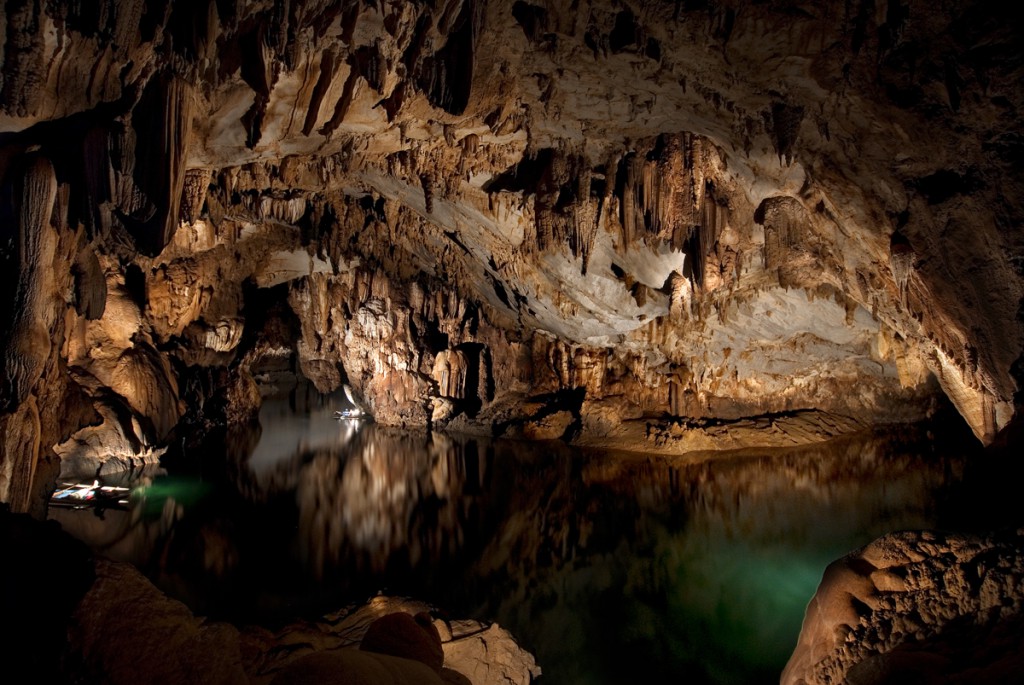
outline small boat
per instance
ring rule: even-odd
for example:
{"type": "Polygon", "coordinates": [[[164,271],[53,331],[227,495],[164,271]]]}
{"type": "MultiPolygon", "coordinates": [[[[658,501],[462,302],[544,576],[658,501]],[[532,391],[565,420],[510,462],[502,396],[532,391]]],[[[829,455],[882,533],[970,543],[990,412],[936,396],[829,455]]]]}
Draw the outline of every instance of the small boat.
{"type": "Polygon", "coordinates": [[[336,420],[360,420],[366,417],[365,413],[355,407],[351,409],[346,409],[335,411],[333,417],[336,420]]]}
{"type": "Polygon", "coordinates": [[[61,483],[61,488],[54,492],[50,499],[51,505],[78,509],[89,507],[126,507],[129,503],[128,496],[130,489],[125,487],[100,485],[99,480],[94,480],[91,484],[85,483],[61,483]]]}

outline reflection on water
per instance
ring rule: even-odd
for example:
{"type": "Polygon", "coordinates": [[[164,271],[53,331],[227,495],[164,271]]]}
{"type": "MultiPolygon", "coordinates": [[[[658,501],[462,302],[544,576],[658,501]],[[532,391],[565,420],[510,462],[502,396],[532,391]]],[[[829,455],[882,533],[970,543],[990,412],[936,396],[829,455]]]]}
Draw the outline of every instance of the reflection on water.
{"type": "Polygon", "coordinates": [[[632,682],[656,663],[663,676],[652,682],[731,683],[774,682],[795,643],[804,608],[828,562],[884,533],[899,528],[934,527],[960,474],[961,460],[882,438],[859,438],[821,447],[703,461],[579,451],[559,443],[537,444],[411,433],[330,418],[336,407],[329,403],[298,416],[284,405],[266,404],[255,443],[203,484],[154,480],[150,506],[127,512],[109,512],[104,520],[77,511],[53,514],[75,533],[112,556],[135,562],[162,586],[205,614],[271,622],[288,616],[321,613],[379,591],[423,597],[455,615],[500,621],[537,655],[547,682],[562,685],[632,682]]]}

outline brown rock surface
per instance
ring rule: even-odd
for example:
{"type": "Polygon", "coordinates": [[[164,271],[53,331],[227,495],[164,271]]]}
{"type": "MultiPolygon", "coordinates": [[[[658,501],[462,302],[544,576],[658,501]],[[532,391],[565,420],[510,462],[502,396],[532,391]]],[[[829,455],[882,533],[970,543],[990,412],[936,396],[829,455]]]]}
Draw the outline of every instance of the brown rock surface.
{"type": "Polygon", "coordinates": [[[862,685],[903,682],[951,683],[1000,683],[1018,680],[1024,660],[1024,533],[1018,532],[983,537],[925,532],[893,533],[828,566],[817,592],[809,604],[797,647],[782,676],[782,685],[805,685],[846,682],[862,685]]]}
{"type": "Polygon", "coordinates": [[[541,674],[541,668],[535,664],[531,655],[520,648],[510,634],[495,623],[485,628],[474,622],[468,622],[452,627],[452,638],[445,646],[445,666],[466,676],[473,685],[496,685],[510,683],[516,685],[528,685],[541,674]]]}

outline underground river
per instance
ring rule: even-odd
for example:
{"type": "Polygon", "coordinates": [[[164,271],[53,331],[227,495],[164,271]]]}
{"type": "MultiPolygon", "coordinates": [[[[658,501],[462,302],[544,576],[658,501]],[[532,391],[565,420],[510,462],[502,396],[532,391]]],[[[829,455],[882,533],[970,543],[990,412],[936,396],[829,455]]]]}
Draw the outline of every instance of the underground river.
{"type": "Polygon", "coordinates": [[[137,565],[160,587],[199,613],[240,623],[276,625],[296,617],[314,617],[382,593],[426,599],[446,615],[500,622],[536,655],[548,684],[596,685],[629,682],[637,672],[661,675],[650,682],[775,683],[794,646],[806,606],[829,562],[891,530],[973,526],[964,504],[964,472],[970,450],[953,437],[931,435],[924,429],[855,437],[811,447],[710,456],[664,457],[576,449],[559,442],[539,443],[405,431],[332,418],[342,399],[295,397],[265,401],[258,424],[198,459],[168,459],[168,467],[127,478],[133,490],[127,509],[51,509],[51,517],[102,554],[137,565]]]}

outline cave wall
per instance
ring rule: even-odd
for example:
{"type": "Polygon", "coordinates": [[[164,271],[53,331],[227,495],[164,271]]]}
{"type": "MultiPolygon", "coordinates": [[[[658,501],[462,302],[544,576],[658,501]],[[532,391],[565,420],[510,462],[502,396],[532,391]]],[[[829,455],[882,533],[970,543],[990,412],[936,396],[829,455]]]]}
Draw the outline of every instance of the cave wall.
{"type": "Polygon", "coordinates": [[[432,0],[421,2],[246,1],[47,3],[11,0],[0,14],[0,174],[3,180],[3,272],[0,500],[33,510],[64,460],[87,455],[129,463],[154,459],[183,416],[246,420],[260,400],[255,380],[268,359],[289,358],[324,391],[348,383],[381,422],[610,443],[675,451],[760,441],[802,442],[872,424],[921,418],[945,392],[982,441],[990,441],[1013,419],[1024,344],[1020,186],[1021,25],[1005,11],[982,2],[740,3],[432,0]]]}

